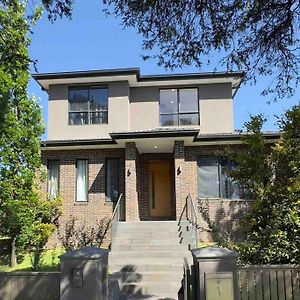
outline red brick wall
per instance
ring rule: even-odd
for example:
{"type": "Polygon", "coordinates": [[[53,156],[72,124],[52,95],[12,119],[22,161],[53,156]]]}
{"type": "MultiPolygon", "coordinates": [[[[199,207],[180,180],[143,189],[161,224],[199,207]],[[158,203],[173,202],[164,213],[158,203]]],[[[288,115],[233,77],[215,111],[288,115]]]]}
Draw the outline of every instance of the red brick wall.
{"type": "MultiPolygon", "coordinates": [[[[63,214],[59,222],[64,225],[71,215],[78,218],[81,222],[91,226],[104,217],[110,218],[113,210],[113,203],[105,201],[105,158],[120,158],[120,190],[126,197],[126,217],[128,221],[145,220],[150,220],[149,213],[149,183],[148,164],[150,160],[171,160],[174,172],[172,176],[174,179],[174,197],[173,201],[174,209],[174,217],[176,212],[177,220],[181,213],[185,203],[186,196],[190,193],[198,207],[204,203],[197,200],[198,196],[197,159],[198,155],[211,155],[224,151],[224,146],[208,146],[184,147],[183,141],[176,141],[174,147],[174,153],[162,153],[140,154],[137,151],[134,143],[126,143],[126,149],[101,149],[85,150],[43,151],[42,158],[43,163],[46,167],[48,159],[56,159],[60,160],[60,193],[63,199],[63,214]],[[86,203],[75,203],[76,171],[76,159],[89,159],[89,201],[86,203]],[[130,170],[130,175],[126,173],[130,170]]],[[[225,228],[235,230],[236,225],[236,220],[242,217],[246,208],[245,201],[240,201],[221,199],[212,199],[208,201],[209,213],[212,218],[219,221],[225,228]]],[[[200,234],[200,240],[205,241],[211,240],[211,236],[207,233],[207,225],[198,209],[198,218],[200,225],[206,230],[200,234]]],[[[45,194],[48,186],[46,180],[42,185],[42,190],[45,194]]],[[[235,147],[237,150],[241,147],[235,147]]]]}
{"type": "MultiPolygon", "coordinates": [[[[119,168],[120,180],[120,192],[124,194],[125,189],[124,170],[124,149],[95,149],[91,150],[80,150],[50,151],[42,151],[42,162],[46,167],[48,159],[58,159],[60,162],[60,176],[59,180],[60,194],[63,199],[63,213],[60,219],[60,224],[64,225],[69,219],[71,215],[78,219],[81,223],[85,223],[88,225],[93,225],[99,220],[106,217],[110,219],[113,209],[113,203],[105,201],[105,160],[108,158],[119,158],[120,160],[119,168]],[[89,177],[88,202],[84,203],[75,202],[76,192],[76,159],[89,159],[89,177]]],[[[43,194],[47,192],[47,179],[41,186],[43,194]]]]}
{"type": "Polygon", "coordinates": [[[125,178],[125,207],[126,215],[125,217],[126,221],[138,221],[140,218],[139,214],[138,201],[138,180],[137,176],[138,170],[138,152],[136,146],[134,142],[127,142],[125,148],[125,173],[126,171],[125,178]]]}
{"type": "MultiPolygon", "coordinates": [[[[241,200],[217,199],[198,199],[198,185],[197,162],[197,157],[200,155],[219,155],[225,152],[225,146],[219,145],[213,145],[209,146],[185,147],[185,167],[187,171],[185,175],[189,184],[187,190],[183,191],[186,195],[190,193],[195,203],[198,207],[198,221],[203,230],[202,232],[199,232],[199,239],[203,242],[212,242],[212,236],[208,231],[207,222],[205,222],[200,212],[200,206],[204,206],[208,207],[210,218],[216,222],[218,222],[222,228],[224,230],[233,238],[238,238],[240,235],[240,228],[237,227],[237,221],[243,217],[249,205],[249,201],[241,200]]],[[[239,145],[232,146],[232,150],[240,152],[243,147],[239,145]]]]}

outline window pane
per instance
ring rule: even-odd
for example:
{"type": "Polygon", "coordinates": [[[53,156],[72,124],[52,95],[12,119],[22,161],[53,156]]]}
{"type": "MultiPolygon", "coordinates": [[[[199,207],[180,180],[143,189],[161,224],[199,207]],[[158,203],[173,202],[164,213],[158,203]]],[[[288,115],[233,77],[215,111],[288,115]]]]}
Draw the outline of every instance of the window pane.
{"type": "Polygon", "coordinates": [[[91,89],[90,90],[90,107],[91,111],[97,111],[104,110],[108,110],[108,90],[105,88],[93,88],[91,89]]]}
{"type": "Polygon", "coordinates": [[[182,125],[199,125],[199,115],[197,114],[180,114],[179,119],[179,124],[182,125]]]}
{"type": "Polygon", "coordinates": [[[48,162],[48,186],[47,190],[48,198],[51,199],[57,198],[58,194],[59,180],[59,161],[55,160],[51,160],[49,161],[48,162]]]}
{"type": "Polygon", "coordinates": [[[90,114],[90,118],[91,124],[107,124],[108,122],[108,112],[98,112],[94,113],[94,112],[90,114]]]}
{"type": "Polygon", "coordinates": [[[222,161],[220,176],[220,188],[221,196],[222,198],[231,199],[241,199],[242,197],[242,190],[241,186],[230,177],[227,175],[226,171],[231,169],[231,170],[235,168],[235,166],[227,161],[222,161]]]}
{"type": "Polygon", "coordinates": [[[87,111],[88,109],[88,89],[70,89],[69,92],[69,111],[87,111]]]}
{"type": "Polygon", "coordinates": [[[72,125],[79,125],[88,124],[88,113],[69,113],[69,124],[72,125]]]}
{"type": "Polygon", "coordinates": [[[197,89],[193,88],[195,89],[180,89],[179,92],[179,112],[198,112],[198,96],[197,89]]]}
{"type": "Polygon", "coordinates": [[[84,202],[88,200],[88,160],[77,160],[76,169],[76,201],[84,202]]]}
{"type": "Polygon", "coordinates": [[[220,197],[219,192],[219,166],[218,159],[217,157],[209,156],[202,156],[198,161],[198,177],[199,193],[199,197],[202,198],[218,198],[220,197]]]}
{"type": "Polygon", "coordinates": [[[178,124],[178,116],[177,114],[175,115],[160,115],[160,125],[163,126],[177,126],[178,124]]]}
{"type": "Polygon", "coordinates": [[[168,90],[160,90],[160,113],[177,113],[178,111],[177,91],[177,90],[174,89],[170,90],[172,89],[168,90]]]}
{"type": "Polygon", "coordinates": [[[114,202],[118,200],[119,192],[119,163],[118,159],[108,159],[106,162],[106,194],[107,200],[112,201],[114,202]]]}

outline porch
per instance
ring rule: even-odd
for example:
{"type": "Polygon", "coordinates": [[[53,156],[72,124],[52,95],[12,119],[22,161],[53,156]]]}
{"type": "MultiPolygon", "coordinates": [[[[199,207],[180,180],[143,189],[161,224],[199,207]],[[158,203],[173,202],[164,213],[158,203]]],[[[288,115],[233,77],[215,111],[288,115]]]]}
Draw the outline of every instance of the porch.
{"type": "Polygon", "coordinates": [[[125,219],[127,222],[146,221],[178,220],[185,204],[187,193],[188,184],[184,175],[184,141],[171,141],[167,151],[159,152],[158,146],[153,146],[154,151],[150,153],[150,149],[146,152],[139,151],[140,140],[138,143],[131,141],[125,143],[125,219]]]}

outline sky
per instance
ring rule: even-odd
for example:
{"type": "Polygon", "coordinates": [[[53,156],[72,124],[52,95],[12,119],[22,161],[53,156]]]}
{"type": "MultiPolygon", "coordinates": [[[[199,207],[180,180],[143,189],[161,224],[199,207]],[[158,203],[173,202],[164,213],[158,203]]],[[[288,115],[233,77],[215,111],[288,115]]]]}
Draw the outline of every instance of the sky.
{"type": "MultiPolygon", "coordinates": [[[[64,19],[58,20],[52,25],[48,20],[45,13],[42,18],[37,24],[31,37],[32,41],[30,48],[31,59],[38,61],[38,73],[86,70],[138,67],[142,75],[214,71],[216,59],[212,58],[212,66],[206,66],[200,70],[193,66],[171,71],[158,66],[155,60],[144,61],[141,56],[142,52],[142,37],[132,28],[123,28],[120,19],[116,19],[111,16],[106,17],[103,11],[102,1],[96,0],[76,1],[74,7],[72,20],[64,19]]],[[[249,114],[263,113],[269,119],[263,130],[277,130],[275,115],[281,115],[284,110],[299,102],[300,94],[300,88],[293,97],[280,100],[268,104],[270,99],[259,95],[271,78],[260,78],[256,85],[245,84],[241,86],[234,99],[234,123],[235,129],[242,129],[244,124],[249,118],[249,114]]],[[[47,122],[47,93],[42,91],[35,81],[31,79],[28,91],[39,99],[41,104],[45,121],[47,122]]],[[[45,133],[42,139],[47,139],[47,133],[45,133]]],[[[216,71],[225,71],[220,68],[216,71]]],[[[32,73],[36,72],[32,69],[32,73]]]]}

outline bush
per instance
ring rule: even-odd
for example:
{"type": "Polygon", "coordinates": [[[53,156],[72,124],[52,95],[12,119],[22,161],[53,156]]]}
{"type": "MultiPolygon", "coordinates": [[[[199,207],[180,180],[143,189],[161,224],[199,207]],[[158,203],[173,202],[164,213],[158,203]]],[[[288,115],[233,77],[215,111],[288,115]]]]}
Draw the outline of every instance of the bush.
{"type": "Polygon", "coordinates": [[[84,224],[80,225],[76,225],[77,218],[73,217],[69,217],[71,218],[65,224],[63,232],[60,232],[59,237],[63,247],[67,252],[84,247],[88,246],[95,247],[100,247],[104,241],[108,228],[109,222],[107,218],[104,218],[98,221],[95,226],[91,226],[84,224]]]}

